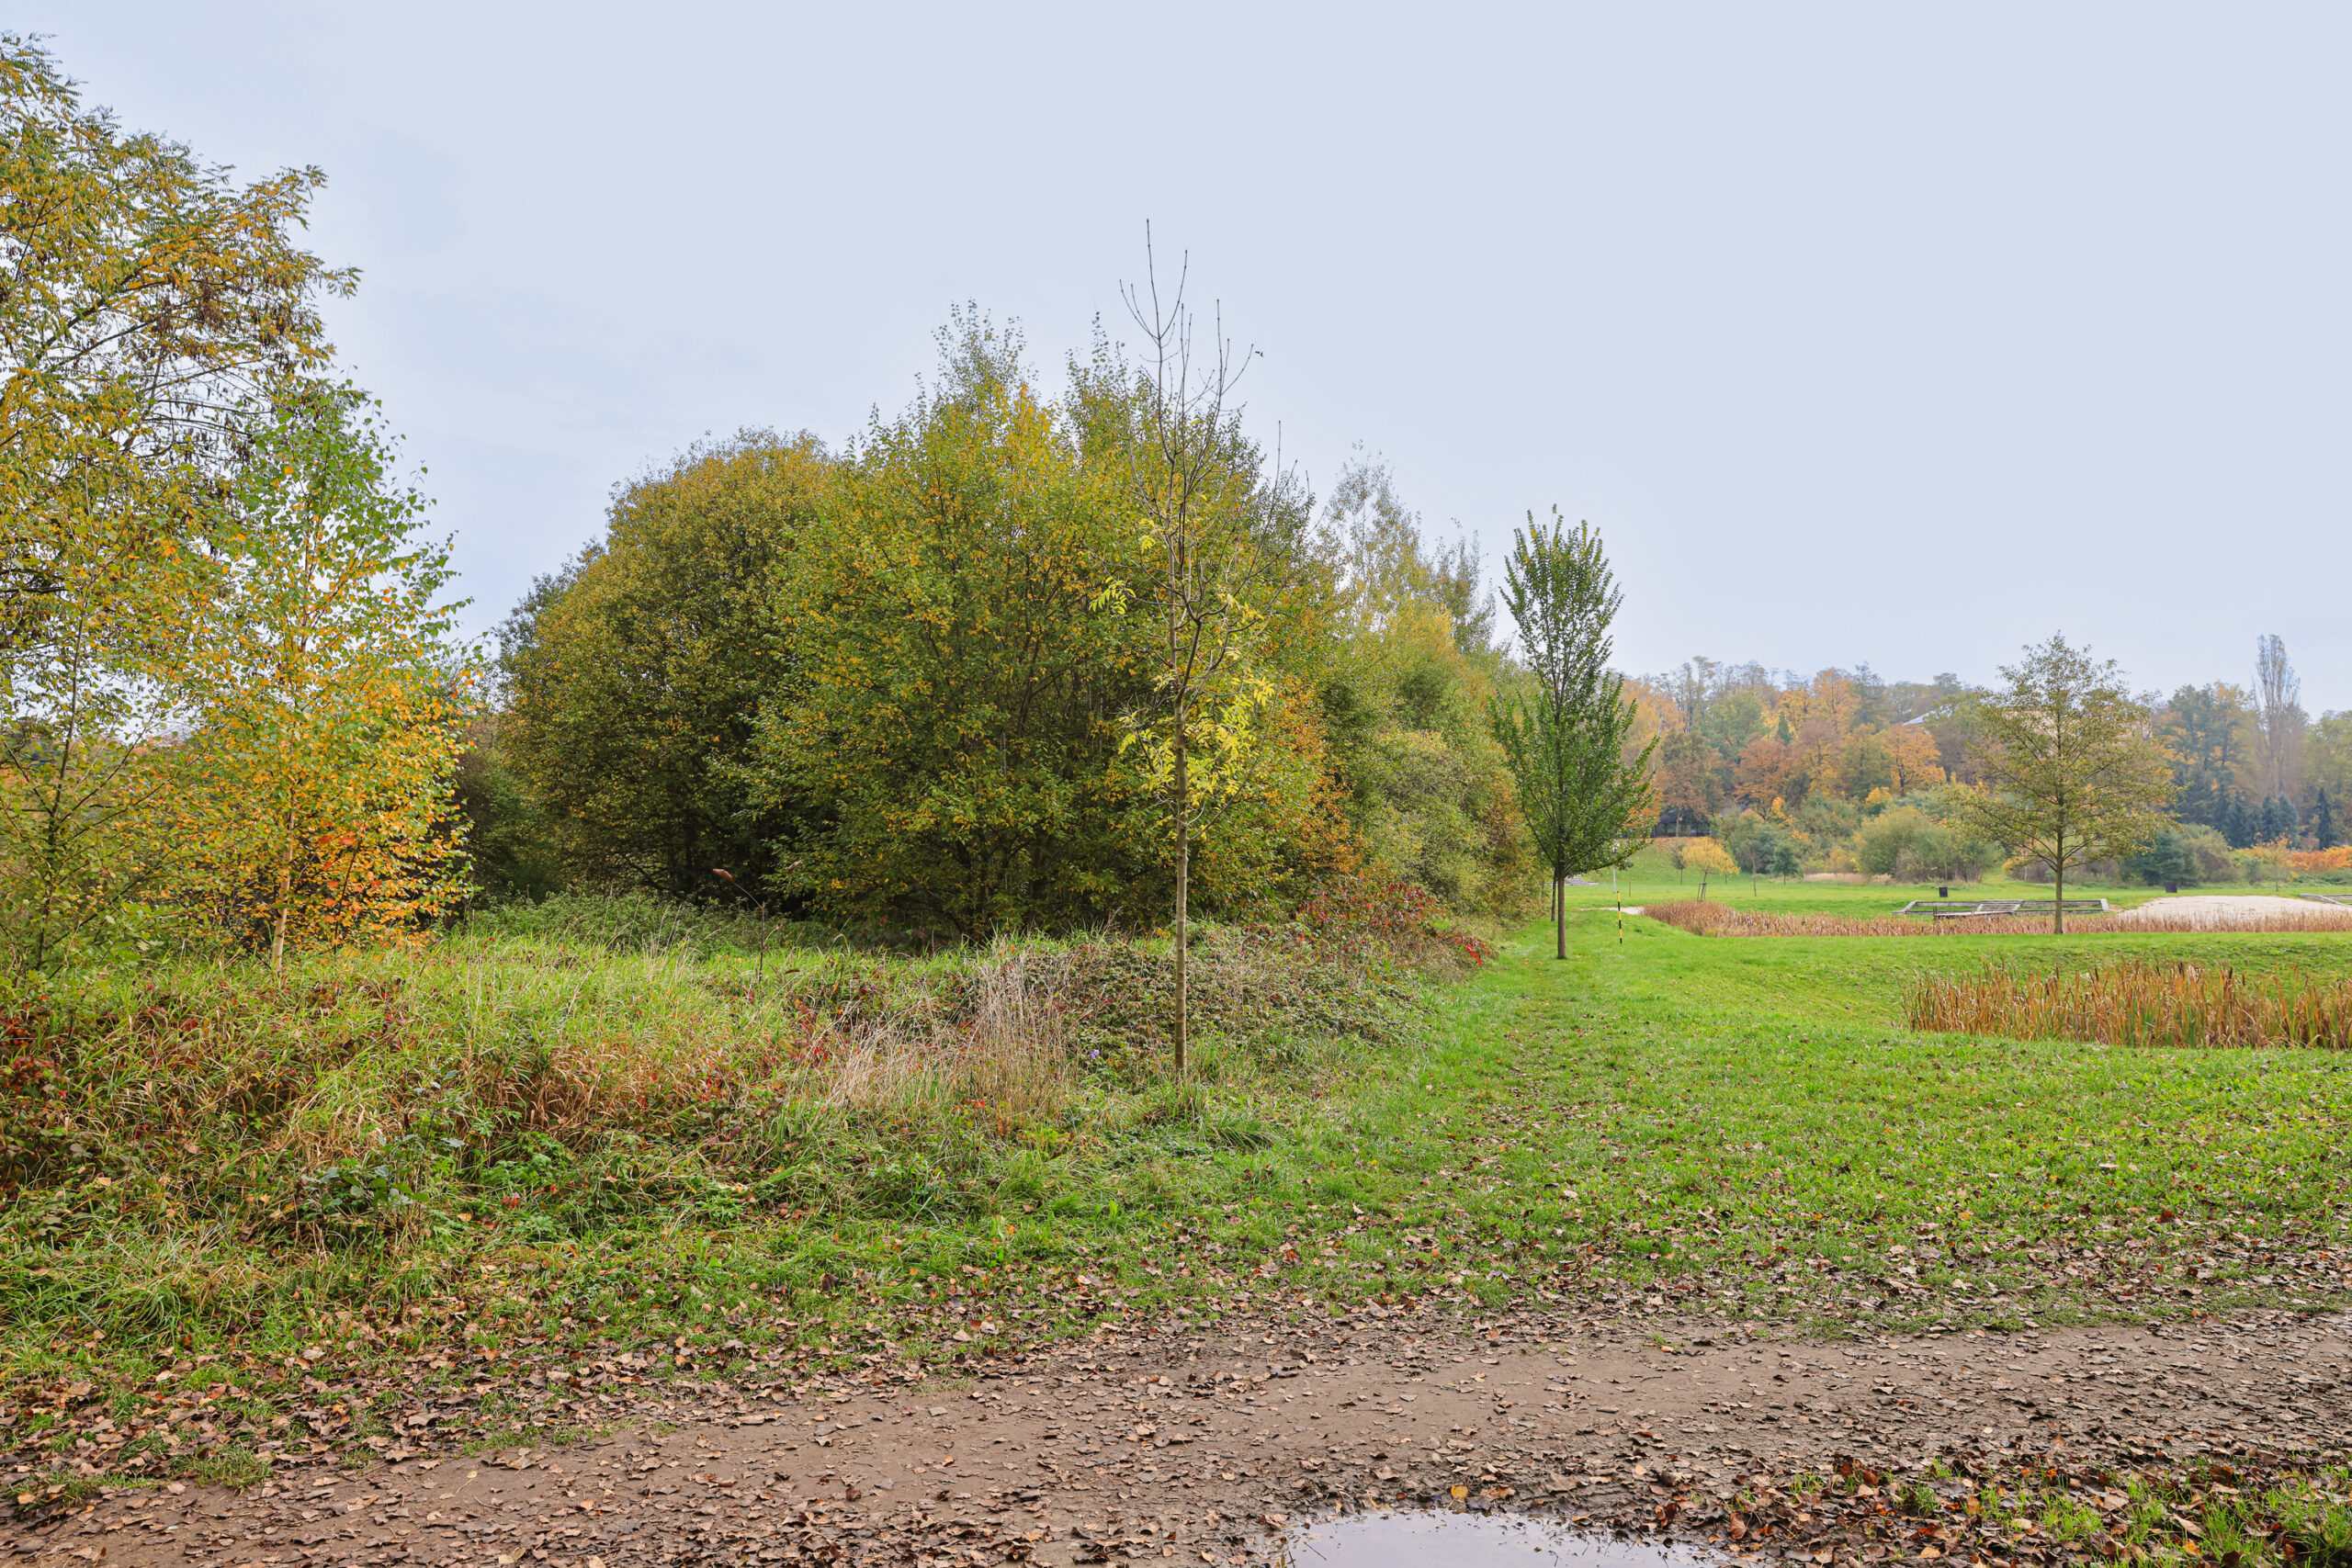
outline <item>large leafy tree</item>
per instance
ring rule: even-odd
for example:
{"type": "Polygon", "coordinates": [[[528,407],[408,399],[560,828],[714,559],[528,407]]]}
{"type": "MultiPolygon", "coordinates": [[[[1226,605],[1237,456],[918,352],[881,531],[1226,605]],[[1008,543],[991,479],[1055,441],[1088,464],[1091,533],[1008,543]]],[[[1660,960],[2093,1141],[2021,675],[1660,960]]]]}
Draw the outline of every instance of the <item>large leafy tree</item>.
{"type": "Polygon", "coordinates": [[[323,375],[331,359],[317,301],[352,288],[354,274],[330,269],[294,242],[322,175],[304,168],[240,187],[178,143],[123,131],[108,115],[86,107],[51,54],[20,35],[0,33],[0,931],[18,964],[45,968],[114,918],[126,896],[151,884],[172,654],[209,583],[201,546],[245,453],[282,393],[323,375]]]}
{"type": "MultiPolygon", "coordinates": [[[[778,618],[778,633],[796,652],[792,674],[766,705],[752,774],[763,802],[799,813],[779,847],[795,896],[834,918],[883,921],[949,935],[1102,921],[1148,922],[1170,890],[1149,747],[1135,745],[1130,716],[1152,705],[1165,652],[1165,623],[1125,608],[1112,585],[1133,581],[1137,527],[1130,491],[1135,389],[1114,363],[1080,368],[1066,401],[1041,399],[1023,370],[1016,341],[973,317],[942,333],[942,373],[903,414],[876,423],[843,459],[778,618]]],[[[1272,889],[1310,855],[1322,754],[1312,711],[1277,669],[1248,718],[1258,739],[1248,791],[1208,866],[1209,896],[1232,908],[1272,889]]]]}
{"type": "Polygon", "coordinates": [[[791,824],[790,807],[759,807],[744,773],[763,703],[794,680],[797,648],[777,608],[792,602],[799,553],[822,548],[811,532],[835,467],[814,439],[749,432],[694,449],[616,494],[605,537],[534,591],[503,628],[504,708],[498,720],[497,754],[513,759],[571,872],[591,885],[640,887],[672,897],[703,897],[726,892],[719,868],[753,898],[780,897],[775,845],[791,824]]]}
{"type": "Polygon", "coordinates": [[[1624,863],[1640,848],[1639,821],[1652,802],[1648,763],[1657,742],[1632,749],[1638,712],[1623,678],[1607,668],[1614,646],[1609,630],[1622,600],[1599,533],[1584,523],[1571,534],[1555,513],[1548,527],[1530,516],[1507,559],[1503,600],[1520,630],[1523,676],[1494,699],[1489,720],[1518,782],[1521,806],[1539,858],[1549,869],[1554,888],[1556,956],[1565,959],[1565,909],[1559,888],[1569,875],[1624,863]]]}
{"type": "Polygon", "coordinates": [[[2177,817],[2184,821],[2219,827],[2223,824],[2233,791],[2237,787],[2240,773],[2248,762],[2254,721],[2242,691],[2226,683],[2217,682],[2204,687],[2183,685],[2173,694],[2159,725],[2159,734],[2171,749],[2177,817]]]}
{"type": "Polygon", "coordinates": [[[1510,774],[1486,718],[1500,660],[1492,643],[1494,598],[1480,592],[1477,551],[1466,545],[1431,549],[1424,541],[1421,519],[1400,501],[1386,465],[1360,456],[1344,467],[1324,506],[1320,548],[1337,569],[1333,646],[1321,657],[1317,695],[1329,727],[1334,760],[1348,786],[1347,817],[1363,844],[1367,874],[1416,882],[1455,909],[1515,914],[1526,897],[1526,844],[1510,774]]]}
{"type": "Polygon", "coordinates": [[[798,652],[792,676],[766,704],[753,771],[762,802],[802,812],[802,824],[777,849],[797,863],[787,884],[809,904],[839,918],[894,920],[950,935],[1137,914],[1150,878],[1134,768],[1119,759],[1117,716],[1148,689],[1135,628],[1094,603],[1122,533],[1113,469],[1082,464],[1069,423],[1023,378],[1016,342],[971,319],[944,333],[942,375],[901,416],[876,423],[843,461],[779,620],[779,635],[798,652]]]}
{"type": "Polygon", "coordinates": [[[2114,660],[2098,660],[2057,634],[2046,644],[2029,647],[2019,664],[2001,668],[2006,688],[1981,696],[1975,757],[1987,786],[1963,797],[1961,817],[1973,830],[2050,866],[2054,881],[2053,932],[2063,932],[2065,882],[2070,869],[2133,854],[2164,828],[2176,793],[2168,752],[2154,736],[2152,706],[2131,693],[2114,660]]]}

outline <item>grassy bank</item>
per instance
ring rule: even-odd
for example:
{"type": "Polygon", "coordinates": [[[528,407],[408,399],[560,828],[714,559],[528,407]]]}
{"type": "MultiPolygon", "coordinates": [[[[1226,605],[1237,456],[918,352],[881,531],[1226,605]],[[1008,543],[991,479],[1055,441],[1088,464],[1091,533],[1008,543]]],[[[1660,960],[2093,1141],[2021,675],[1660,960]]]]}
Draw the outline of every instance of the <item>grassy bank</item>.
{"type": "MultiPolygon", "coordinates": [[[[129,1420],[157,1383],[242,1381],[248,1427],[111,1456],[130,1474],[201,1461],[232,1443],[298,1443],[367,1432],[367,1402],[269,1433],[319,1359],[345,1371],[460,1354],[546,1356],[659,1340],[664,1365],[745,1356],[983,1355],[1114,1317],[1200,1324],[1241,1307],[1440,1297],[1464,1307],[1547,1298],[1597,1310],[1739,1314],[1811,1329],[2155,1315],[2346,1299],[2347,1093],[2339,1053],[2150,1050],[1911,1034],[1904,993],[1921,974],[1973,972],[1988,954],[2059,966],[2131,956],[2352,974],[2352,937],[2318,934],[1717,940],[1592,909],[1572,915],[1568,961],[1532,926],[1481,971],[1417,968],[1302,932],[1213,932],[1197,954],[1206,1036],[1195,1081],[1171,1085],[1164,1066],[1165,950],[1096,941],[900,957],[757,942],[741,932],[583,910],[492,923],[420,954],[321,962],[272,984],[249,972],[157,969],[104,978],[17,1022],[0,1272],[0,1356],[32,1440],[74,1400],[116,1399],[129,1420]]],[[[1903,890],[1803,887],[1790,898],[1867,914],[1903,890]]]]}

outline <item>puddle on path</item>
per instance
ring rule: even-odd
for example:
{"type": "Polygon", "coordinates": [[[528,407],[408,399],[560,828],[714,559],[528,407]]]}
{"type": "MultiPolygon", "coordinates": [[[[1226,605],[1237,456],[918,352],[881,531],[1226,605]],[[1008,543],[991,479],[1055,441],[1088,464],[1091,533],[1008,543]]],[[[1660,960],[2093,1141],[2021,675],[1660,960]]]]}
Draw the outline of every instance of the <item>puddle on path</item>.
{"type": "Polygon", "coordinates": [[[1283,1568],[1714,1568],[1723,1559],[1690,1548],[1664,1546],[1579,1531],[1556,1522],[1523,1517],[1464,1514],[1440,1510],[1400,1510],[1356,1515],[1295,1527],[1285,1537],[1276,1562],[1283,1568]]]}

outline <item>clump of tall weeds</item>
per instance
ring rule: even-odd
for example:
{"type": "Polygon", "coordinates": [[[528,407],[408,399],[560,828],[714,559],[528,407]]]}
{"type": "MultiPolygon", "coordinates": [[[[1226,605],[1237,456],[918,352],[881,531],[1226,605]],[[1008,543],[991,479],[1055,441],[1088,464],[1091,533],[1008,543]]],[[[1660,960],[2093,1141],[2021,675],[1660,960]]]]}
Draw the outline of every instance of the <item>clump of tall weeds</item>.
{"type": "MultiPolygon", "coordinates": [[[[867,1163],[888,1146],[947,1146],[968,1134],[1005,1142],[1067,1131],[1082,1095],[1145,1089],[1163,1076],[1173,1000],[1172,953],[1118,940],[1012,942],[915,957],[805,946],[774,952],[690,911],[673,921],[631,902],[605,912],[579,905],[490,919],[424,951],[324,955],[274,976],[248,964],[164,964],[57,990],[0,1020],[0,1200],[50,1193],[0,1219],[0,1239],[47,1246],[68,1227],[216,1235],[266,1245],[399,1244],[492,1201],[562,1211],[568,1228],[705,1185],[753,1187],[808,1151],[817,1127],[833,1162],[867,1163]]],[[[1386,1039],[1411,1005],[1408,987],[1360,942],[1337,954],[1296,926],[1206,929],[1193,956],[1194,1024],[1207,1036],[1297,1055],[1297,1041],[1386,1039]]]]}

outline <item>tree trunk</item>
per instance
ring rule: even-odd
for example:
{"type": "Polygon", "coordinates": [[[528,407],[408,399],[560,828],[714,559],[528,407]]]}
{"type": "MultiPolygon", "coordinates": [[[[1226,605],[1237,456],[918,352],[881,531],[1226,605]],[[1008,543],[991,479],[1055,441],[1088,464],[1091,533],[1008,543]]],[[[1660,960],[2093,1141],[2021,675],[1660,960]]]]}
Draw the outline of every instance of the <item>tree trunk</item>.
{"type": "Polygon", "coordinates": [[[1566,872],[1555,868],[1555,959],[1566,959],[1565,932],[1565,886],[1566,872]]]}
{"type": "Polygon", "coordinates": [[[1188,794],[1188,762],[1181,709],[1175,739],[1174,789],[1176,807],[1176,878],[1175,960],[1176,1016],[1174,1056],[1175,1074],[1180,1083],[1186,1074],[1188,1048],[1188,890],[1189,875],[1188,794]]]}
{"type": "Polygon", "coordinates": [[[2065,881],[2063,857],[2054,865],[2053,935],[2064,935],[2064,911],[2065,881]]]}

